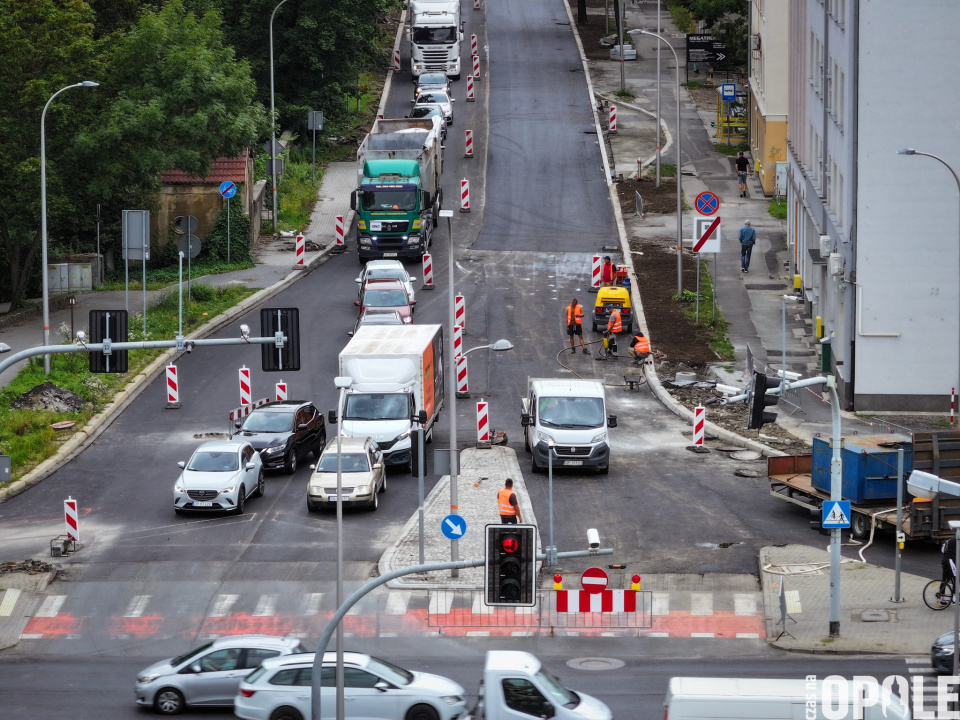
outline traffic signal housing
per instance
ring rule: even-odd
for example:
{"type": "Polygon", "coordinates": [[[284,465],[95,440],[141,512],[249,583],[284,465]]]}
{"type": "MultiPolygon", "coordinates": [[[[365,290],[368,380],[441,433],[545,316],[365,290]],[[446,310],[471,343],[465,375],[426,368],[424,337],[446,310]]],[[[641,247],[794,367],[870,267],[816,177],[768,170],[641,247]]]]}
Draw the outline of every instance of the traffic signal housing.
{"type": "Polygon", "coordinates": [[[485,601],[488,606],[531,607],[536,605],[536,575],[537,533],[535,525],[504,524],[506,525],[486,525],[485,573],[484,578],[485,601]]]}
{"type": "MultiPolygon", "coordinates": [[[[111,344],[128,342],[128,314],[126,310],[90,310],[89,315],[89,342],[99,344],[109,340],[111,344]]],[[[89,360],[89,372],[94,373],[126,373],[128,369],[128,350],[111,350],[110,353],[92,350],[88,352],[89,360]]]]}
{"type": "Polygon", "coordinates": [[[779,395],[766,395],[767,388],[779,385],[779,379],[768,377],[762,373],[755,371],[750,417],[746,428],[760,430],[765,423],[771,423],[776,420],[777,414],[772,412],[765,412],[764,408],[777,405],[779,399],[779,395]]]}

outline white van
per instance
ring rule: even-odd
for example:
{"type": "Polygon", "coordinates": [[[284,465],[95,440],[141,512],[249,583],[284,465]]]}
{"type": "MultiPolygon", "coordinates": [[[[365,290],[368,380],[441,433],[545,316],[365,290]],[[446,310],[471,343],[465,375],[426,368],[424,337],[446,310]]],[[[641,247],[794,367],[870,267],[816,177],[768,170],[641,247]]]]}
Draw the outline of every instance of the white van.
{"type": "Polygon", "coordinates": [[[870,678],[848,681],[838,676],[823,678],[811,677],[805,680],[675,677],[670,680],[665,706],[664,720],[911,720],[910,710],[902,699],[870,678]]]}

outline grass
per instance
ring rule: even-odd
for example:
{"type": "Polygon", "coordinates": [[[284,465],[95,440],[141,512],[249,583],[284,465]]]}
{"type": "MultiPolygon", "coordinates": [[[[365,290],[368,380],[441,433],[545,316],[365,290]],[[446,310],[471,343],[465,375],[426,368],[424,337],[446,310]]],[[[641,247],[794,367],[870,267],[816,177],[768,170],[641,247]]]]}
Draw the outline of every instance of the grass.
{"type": "Polygon", "coordinates": [[[749,145],[745,142],[740,142],[734,145],[723,143],[713,143],[713,147],[718,153],[729,156],[735,156],[741,152],[745,152],[749,151],[749,145]]]}
{"type": "Polygon", "coordinates": [[[689,89],[694,89],[706,87],[713,87],[712,83],[703,80],[695,79],[681,83],[682,86],[689,89]]]}
{"type": "Polygon", "coordinates": [[[778,199],[773,199],[769,201],[768,207],[768,211],[771,216],[778,219],[785,219],[787,216],[787,204],[784,198],[778,199]]]}
{"type": "MultiPolygon", "coordinates": [[[[103,409],[124,386],[164,350],[129,350],[127,374],[91,374],[88,370],[88,353],[67,353],[51,355],[51,375],[45,376],[42,356],[31,359],[8,386],[0,392],[0,435],[3,452],[12,458],[12,480],[17,480],[44,460],[52,456],[71,433],[59,433],[50,427],[53,422],[75,420],[77,430],[103,409]],[[16,398],[44,382],[49,382],[75,393],[87,402],[81,411],[72,413],[13,409],[11,405],[16,398]]],[[[188,333],[255,292],[250,288],[231,286],[219,289],[198,283],[193,288],[193,302],[184,301],[184,334],[188,333]]],[[[147,310],[147,339],[174,339],[178,326],[178,293],[166,293],[157,304],[147,310]]],[[[141,312],[129,317],[129,341],[144,341],[141,312]]],[[[58,330],[62,343],[68,343],[70,328],[65,325],[58,330]]]]}
{"type": "Polygon", "coordinates": [[[726,335],[728,324],[723,318],[719,309],[713,314],[714,291],[708,263],[701,260],[700,277],[700,315],[698,323],[696,306],[697,292],[690,290],[684,290],[678,301],[685,303],[684,313],[690,322],[707,333],[708,337],[708,344],[718,355],[722,361],[736,361],[736,356],[734,348],[726,335]]]}
{"type": "MultiPolygon", "coordinates": [[[[221,274],[254,266],[252,262],[232,263],[228,265],[225,261],[214,259],[204,259],[190,262],[189,270],[191,277],[195,279],[207,275],[221,274]]],[[[155,268],[147,267],[147,290],[161,290],[179,282],[179,267],[175,265],[171,267],[155,268]]],[[[124,274],[120,271],[115,270],[105,280],[102,286],[98,290],[120,291],[125,289],[125,281],[124,274]]],[[[128,288],[132,291],[140,291],[142,287],[142,274],[139,266],[131,269],[128,288]]],[[[188,264],[184,261],[183,276],[185,283],[188,275],[188,264]]]]}
{"type": "Polygon", "coordinates": [[[614,94],[626,100],[631,101],[636,97],[635,93],[629,89],[623,89],[618,91],[614,94]]]}
{"type": "Polygon", "coordinates": [[[682,32],[693,32],[693,20],[692,15],[689,10],[674,2],[668,1],[668,8],[675,26],[682,32]]]}

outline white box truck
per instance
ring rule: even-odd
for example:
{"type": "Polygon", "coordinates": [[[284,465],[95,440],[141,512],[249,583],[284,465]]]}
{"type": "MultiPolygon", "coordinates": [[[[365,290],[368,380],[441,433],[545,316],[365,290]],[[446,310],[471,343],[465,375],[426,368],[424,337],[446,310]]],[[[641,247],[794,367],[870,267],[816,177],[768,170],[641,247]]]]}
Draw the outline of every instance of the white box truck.
{"type": "Polygon", "coordinates": [[[410,24],[408,35],[411,45],[411,71],[415,81],[423,72],[443,72],[454,80],[459,80],[461,72],[460,48],[463,37],[463,32],[459,0],[410,0],[410,24]]]}
{"type": "Polygon", "coordinates": [[[562,379],[528,378],[528,394],[522,399],[521,424],[524,429],[524,447],[532,456],[532,471],[536,473],[545,472],[550,461],[549,448],[553,444],[553,468],[592,468],[603,474],[609,473],[610,453],[608,430],[617,426],[617,415],[607,414],[603,381],[588,379],[562,379]]]}
{"type": "Polygon", "coordinates": [[[790,720],[910,720],[911,712],[901,698],[872,678],[861,678],[850,681],[838,676],[829,676],[825,678],[790,679],[714,678],[675,677],[670,680],[666,697],[664,720],[770,720],[775,717],[790,720]]]}
{"type": "Polygon", "coordinates": [[[441,136],[442,118],[403,119],[377,119],[357,150],[358,187],[351,195],[351,209],[357,210],[359,260],[386,258],[421,258],[429,246],[442,202],[441,176],[443,166],[441,136]]]}
{"type": "Polygon", "coordinates": [[[339,375],[351,378],[352,382],[345,392],[344,407],[340,419],[333,412],[331,420],[340,420],[340,430],[345,436],[373,438],[378,444],[388,465],[410,465],[412,460],[411,431],[414,427],[413,417],[424,419],[425,441],[432,440],[434,426],[444,403],[444,347],[442,325],[400,325],[394,326],[361,326],[339,356],[339,375]]]}
{"type": "Polygon", "coordinates": [[[530,653],[519,651],[487,651],[483,677],[480,684],[477,705],[473,713],[474,720],[529,720],[544,717],[560,720],[612,720],[612,712],[603,702],[589,695],[568,689],[530,653]]]}

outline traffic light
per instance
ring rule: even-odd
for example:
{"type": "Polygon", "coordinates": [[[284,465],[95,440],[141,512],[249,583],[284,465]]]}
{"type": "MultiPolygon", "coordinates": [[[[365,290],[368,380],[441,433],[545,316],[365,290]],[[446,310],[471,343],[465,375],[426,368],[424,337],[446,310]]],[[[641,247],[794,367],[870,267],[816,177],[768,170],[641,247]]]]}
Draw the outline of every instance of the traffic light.
{"type": "Polygon", "coordinates": [[[489,606],[533,607],[536,603],[536,574],[537,534],[535,525],[507,525],[486,525],[485,581],[485,602],[489,606]]]}
{"type": "Polygon", "coordinates": [[[747,428],[759,430],[764,424],[775,422],[777,413],[763,411],[765,407],[774,406],[779,402],[779,395],[766,395],[766,389],[780,383],[777,378],[770,378],[759,372],[755,371],[750,416],[747,428]]]}
{"type": "Polygon", "coordinates": [[[278,348],[273,344],[261,344],[261,368],[263,372],[300,371],[299,308],[264,308],[260,310],[261,324],[261,337],[272,337],[278,332],[282,332],[286,336],[286,340],[282,348],[278,348]]]}
{"type": "MultiPolygon", "coordinates": [[[[89,315],[89,335],[91,343],[105,343],[108,339],[111,344],[115,343],[128,342],[128,314],[126,310],[90,310],[89,315]]],[[[128,350],[112,350],[108,353],[91,350],[89,354],[89,372],[94,373],[126,373],[128,369],[128,350]]]]}

